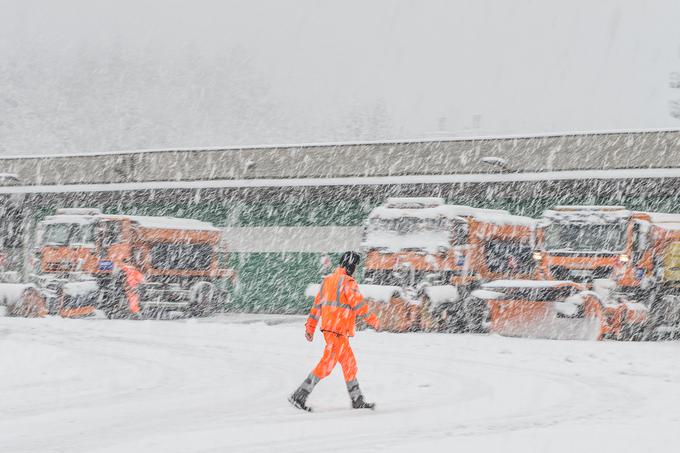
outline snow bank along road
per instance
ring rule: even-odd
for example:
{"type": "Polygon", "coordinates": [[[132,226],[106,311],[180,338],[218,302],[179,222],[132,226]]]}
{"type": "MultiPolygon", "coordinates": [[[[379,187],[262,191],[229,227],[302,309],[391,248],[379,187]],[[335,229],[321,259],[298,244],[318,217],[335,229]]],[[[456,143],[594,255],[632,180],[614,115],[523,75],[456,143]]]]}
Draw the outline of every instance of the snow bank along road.
{"type": "Polygon", "coordinates": [[[366,396],[379,404],[376,412],[351,410],[339,369],[319,385],[309,401],[316,411],[310,414],[292,409],[285,399],[318,360],[323,344],[319,335],[311,345],[303,339],[303,318],[242,315],[202,320],[164,321],[127,321],[0,318],[0,452],[151,452],[352,451],[501,451],[505,452],[560,451],[608,452],[677,451],[680,446],[680,343],[566,342],[469,335],[361,333],[353,341],[360,365],[359,378],[366,396]]]}

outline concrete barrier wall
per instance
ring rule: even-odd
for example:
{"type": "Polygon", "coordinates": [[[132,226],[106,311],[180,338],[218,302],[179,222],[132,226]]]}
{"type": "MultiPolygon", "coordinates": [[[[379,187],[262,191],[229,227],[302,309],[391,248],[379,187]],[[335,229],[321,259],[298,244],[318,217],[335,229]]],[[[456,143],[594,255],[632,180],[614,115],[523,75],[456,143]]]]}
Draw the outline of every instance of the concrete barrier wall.
{"type": "Polygon", "coordinates": [[[480,158],[492,156],[508,160],[509,171],[525,172],[592,169],[659,168],[680,167],[680,131],[567,135],[519,138],[471,139],[442,141],[324,145],[198,150],[173,150],[70,156],[0,158],[1,172],[18,174],[22,185],[42,185],[226,179],[334,177],[355,176],[388,176],[430,174],[453,174],[499,172],[505,170],[482,163],[480,158]]]}

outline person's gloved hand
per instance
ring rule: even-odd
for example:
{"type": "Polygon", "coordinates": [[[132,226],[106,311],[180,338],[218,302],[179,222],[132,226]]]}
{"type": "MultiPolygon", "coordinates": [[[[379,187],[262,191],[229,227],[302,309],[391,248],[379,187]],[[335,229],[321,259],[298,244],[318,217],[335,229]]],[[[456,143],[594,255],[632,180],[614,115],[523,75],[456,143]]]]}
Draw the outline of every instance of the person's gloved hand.
{"type": "Polygon", "coordinates": [[[305,332],[305,338],[308,340],[306,341],[312,342],[313,340],[313,333],[305,332]]]}

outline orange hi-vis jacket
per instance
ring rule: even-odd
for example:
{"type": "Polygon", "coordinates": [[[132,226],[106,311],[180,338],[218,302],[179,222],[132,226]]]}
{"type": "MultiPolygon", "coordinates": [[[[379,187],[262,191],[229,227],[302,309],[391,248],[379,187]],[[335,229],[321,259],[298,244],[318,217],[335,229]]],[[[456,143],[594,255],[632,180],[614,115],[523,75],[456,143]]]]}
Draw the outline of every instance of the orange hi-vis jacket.
{"type": "Polygon", "coordinates": [[[368,312],[368,306],[360,292],[355,279],[347,274],[344,268],[339,267],[331,274],[325,277],[311,309],[306,325],[306,331],[312,335],[315,330],[319,319],[321,319],[321,331],[346,336],[353,336],[355,331],[355,321],[358,317],[377,330],[380,324],[375,314],[368,312]]]}
{"type": "Polygon", "coordinates": [[[125,294],[128,301],[128,305],[132,313],[139,313],[141,309],[140,304],[139,295],[137,291],[138,286],[144,281],[144,275],[135,267],[127,265],[121,265],[120,267],[125,275],[125,294]]]}
{"type": "Polygon", "coordinates": [[[143,273],[136,268],[132,266],[126,265],[122,265],[121,268],[124,273],[126,278],[126,282],[131,288],[135,289],[144,281],[144,277],[143,273]]]}

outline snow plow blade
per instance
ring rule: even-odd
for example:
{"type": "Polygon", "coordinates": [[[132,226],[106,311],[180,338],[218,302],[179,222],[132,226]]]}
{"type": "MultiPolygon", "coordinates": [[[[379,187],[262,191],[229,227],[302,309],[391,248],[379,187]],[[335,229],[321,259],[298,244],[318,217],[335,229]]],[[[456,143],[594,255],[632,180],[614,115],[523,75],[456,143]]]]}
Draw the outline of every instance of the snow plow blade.
{"type": "Polygon", "coordinates": [[[420,310],[419,303],[408,298],[400,287],[396,286],[370,285],[359,285],[360,292],[369,306],[369,311],[374,312],[380,321],[380,330],[399,333],[415,331],[420,329],[420,310]]]}
{"type": "Polygon", "coordinates": [[[31,284],[13,283],[0,283],[0,307],[6,316],[33,317],[45,317],[48,313],[46,299],[40,290],[31,284]]]}
{"type": "Polygon", "coordinates": [[[504,280],[491,282],[483,285],[481,290],[473,292],[474,296],[486,300],[490,308],[490,331],[501,335],[537,338],[583,340],[600,340],[606,338],[627,339],[636,328],[642,328],[646,321],[646,311],[641,304],[605,301],[596,292],[588,291],[583,285],[569,281],[504,280]]]}
{"type": "MultiPolygon", "coordinates": [[[[392,332],[406,332],[418,330],[420,325],[419,320],[420,310],[417,302],[410,301],[405,295],[400,287],[394,286],[370,285],[359,285],[359,289],[369,307],[369,311],[374,312],[380,321],[380,330],[392,332]]],[[[312,284],[307,287],[305,293],[306,297],[314,299],[320,288],[320,284],[312,284]]],[[[357,327],[360,329],[365,327],[361,321],[357,319],[357,327]]]]}

